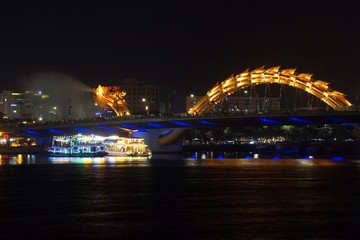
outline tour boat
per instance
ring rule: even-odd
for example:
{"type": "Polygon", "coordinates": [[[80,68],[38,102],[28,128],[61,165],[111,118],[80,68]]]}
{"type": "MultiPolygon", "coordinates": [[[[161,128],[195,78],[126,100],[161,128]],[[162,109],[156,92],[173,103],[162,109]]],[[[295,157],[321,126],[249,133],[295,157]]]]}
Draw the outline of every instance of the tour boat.
{"type": "Polygon", "coordinates": [[[79,134],[74,136],[57,136],[53,138],[52,145],[48,150],[50,156],[59,157],[102,157],[108,155],[104,145],[102,143],[102,139],[97,139],[94,135],[88,136],[83,136],[79,134]]]}
{"type": "Polygon", "coordinates": [[[50,156],[67,157],[102,157],[108,155],[108,153],[105,149],[104,146],[98,145],[76,145],[72,147],[56,146],[51,146],[48,151],[50,154],[50,156]]]}
{"type": "Polygon", "coordinates": [[[152,154],[151,150],[148,147],[145,143],[143,138],[129,137],[110,136],[112,137],[106,137],[103,143],[105,147],[106,152],[108,152],[109,156],[138,157],[150,157],[152,154]]]}

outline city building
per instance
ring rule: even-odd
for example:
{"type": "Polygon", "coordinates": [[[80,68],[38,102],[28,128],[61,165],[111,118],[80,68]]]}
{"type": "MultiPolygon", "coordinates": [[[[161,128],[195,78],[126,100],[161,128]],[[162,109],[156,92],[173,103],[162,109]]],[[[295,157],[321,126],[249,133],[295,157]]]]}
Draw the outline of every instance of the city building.
{"type": "Polygon", "coordinates": [[[4,114],[8,119],[21,119],[46,120],[55,120],[57,110],[56,106],[50,106],[48,100],[49,96],[40,92],[27,91],[25,92],[9,91],[8,90],[0,92],[0,112],[4,114]]]}
{"type": "Polygon", "coordinates": [[[160,87],[157,85],[149,84],[145,84],[144,82],[133,79],[125,79],[119,87],[124,90],[126,94],[125,98],[128,105],[130,111],[132,115],[141,114],[158,114],[160,110],[160,87]]]}
{"type": "Polygon", "coordinates": [[[204,96],[197,96],[193,94],[189,95],[191,96],[186,96],[185,103],[186,112],[188,112],[190,108],[191,108],[204,96]]]}
{"type": "MultiPolygon", "coordinates": [[[[251,96],[246,94],[242,94],[238,91],[231,95],[226,97],[212,108],[208,111],[214,113],[218,112],[239,113],[245,113],[243,114],[252,113],[264,113],[276,111],[280,111],[280,99],[276,97],[260,97],[259,95],[251,96]]],[[[186,112],[196,104],[203,96],[190,95],[186,97],[186,112]]]]}

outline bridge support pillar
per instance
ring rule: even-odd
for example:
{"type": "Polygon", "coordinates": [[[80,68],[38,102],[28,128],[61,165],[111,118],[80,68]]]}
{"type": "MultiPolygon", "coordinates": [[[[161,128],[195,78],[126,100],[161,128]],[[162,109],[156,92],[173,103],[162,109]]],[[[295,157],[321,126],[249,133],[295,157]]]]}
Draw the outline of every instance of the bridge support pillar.
{"type": "Polygon", "coordinates": [[[152,129],[148,131],[141,131],[133,133],[134,137],[139,137],[144,138],[145,142],[153,153],[178,153],[182,152],[183,148],[183,137],[184,129],[152,129]]]}

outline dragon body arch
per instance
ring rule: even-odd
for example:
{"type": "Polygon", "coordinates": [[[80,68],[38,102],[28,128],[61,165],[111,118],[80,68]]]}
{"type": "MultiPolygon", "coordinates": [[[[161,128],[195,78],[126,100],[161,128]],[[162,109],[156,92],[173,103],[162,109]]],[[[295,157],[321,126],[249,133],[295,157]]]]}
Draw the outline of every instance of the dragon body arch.
{"type": "Polygon", "coordinates": [[[290,69],[280,70],[280,66],[278,66],[266,69],[263,66],[252,71],[246,70],[239,74],[231,76],[222,82],[221,83],[217,83],[208,91],[206,95],[199,100],[193,107],[189,109],[188,113],[198,115],[210,109],[217,104],[223,99],[239,90],[250,86],[254,84],[256,85],[261,84],[274,83],[288,85],[292,87],[300,89],[309,93],[320,99],[322,101],[335,110],[343,110],[353,105],[345,98],[345,96],[342,92],[335,91],[328,86],[329,83],[323,81],[311,79],[312,74],[301,73],[297,74],[295,73],[296,69],[290,69]]]}

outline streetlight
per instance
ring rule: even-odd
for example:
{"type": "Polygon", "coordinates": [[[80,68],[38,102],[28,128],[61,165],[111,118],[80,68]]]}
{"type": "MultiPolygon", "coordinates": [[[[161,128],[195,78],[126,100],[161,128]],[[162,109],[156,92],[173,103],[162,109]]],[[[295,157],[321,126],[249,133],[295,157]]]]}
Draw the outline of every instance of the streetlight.
{"type": "Polygon", "coordinates": [[[142,98],[142,101],[145,105],[145,109],[146,115],[149,115],[149,107],[146,103],[146,99],[144,98],[142,98]]]}

